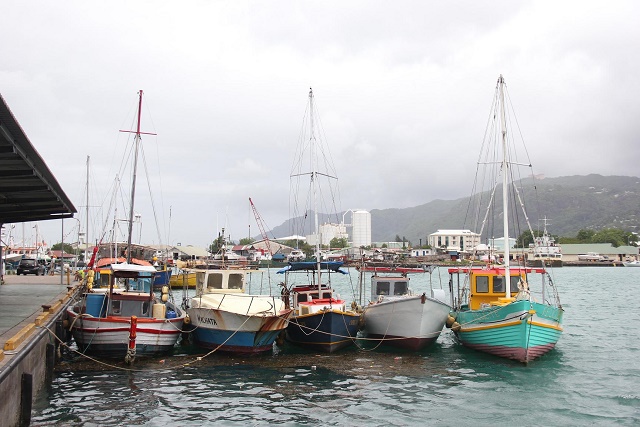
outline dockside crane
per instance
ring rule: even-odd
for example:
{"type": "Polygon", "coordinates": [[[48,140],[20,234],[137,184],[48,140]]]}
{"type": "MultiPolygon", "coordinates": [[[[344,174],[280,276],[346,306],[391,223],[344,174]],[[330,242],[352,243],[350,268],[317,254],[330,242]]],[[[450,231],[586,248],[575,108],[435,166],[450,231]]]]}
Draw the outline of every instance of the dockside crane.
{"type": "Polygon", "coordinates": [[[256,208],[250,197],[249,201],[253,211],[256,222],[258,226],[263,239],[266,245],[270,258],[273,254],[271,248],[269,239],[267,235],[264,227],[265,223],[256,208]]]}

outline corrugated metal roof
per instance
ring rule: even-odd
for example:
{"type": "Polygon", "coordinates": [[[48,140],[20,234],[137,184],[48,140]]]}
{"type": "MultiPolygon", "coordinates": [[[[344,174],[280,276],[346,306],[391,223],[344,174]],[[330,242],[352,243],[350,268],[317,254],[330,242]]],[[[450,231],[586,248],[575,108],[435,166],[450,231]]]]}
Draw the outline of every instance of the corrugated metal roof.
{"type": "Polygon", "coordinates": [[[76,209],[64,192],[42,158],[32,145],[10,110],[4,99],[0,94],[0,223],[22,222],[66,218],[72,217],[76,209]]]}
{"type": "Polygon", "coordinates": [[[585,254],[589,252],[593,252],[602,255],[621,254],[619,255],[638,254],[638,247],[632,246],[626,246],[614,247],[609,243],[594,243],[592,244],[561,244],[562,253],[565,255],[574,255],[585,254]]]}

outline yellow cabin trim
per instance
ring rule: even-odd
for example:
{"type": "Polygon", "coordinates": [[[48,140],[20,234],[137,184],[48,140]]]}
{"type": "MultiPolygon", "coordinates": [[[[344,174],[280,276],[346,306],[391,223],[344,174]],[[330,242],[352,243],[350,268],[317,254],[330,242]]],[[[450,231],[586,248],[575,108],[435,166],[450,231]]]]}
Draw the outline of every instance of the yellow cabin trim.
{"type": "Polygon", "coordinates": [[[552,329],[560,331],[563,331],[563,328],[560,326],[556,325],[552,325],[544,323],[537,322],[530,320],[529,318],[528,323],[534,326],[535,326],[552,329]]]}

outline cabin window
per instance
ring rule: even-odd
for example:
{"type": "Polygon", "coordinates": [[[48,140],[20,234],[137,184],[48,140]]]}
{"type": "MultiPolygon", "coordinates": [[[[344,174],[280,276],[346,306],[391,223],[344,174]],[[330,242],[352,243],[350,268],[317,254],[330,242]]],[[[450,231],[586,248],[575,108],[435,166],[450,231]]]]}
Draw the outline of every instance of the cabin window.
{"type": "Polygon", "coordinates": [[[235,274],[229,276],[228,288],[231,289],[242,289],[243,287],[243,275],[235,274]]]}
{"type": "Polygon", "coordinates": [[[121,301],[112,301],[112,314],[117,315],[119,315],[121,312],[121,301]]]}
{"type": "Polygon", "coordinates": [[[327,299],[331,298],[331,293],[323,293],[322,299],[323,298],[327,299]]]}
{"type": "Polygon", "coordinates": [[[519,293],[518,284],[520,280],[520,276],[511,276],[511,281],[510,292],[513,293],[519,293]]]}
{"type": "Polygon", "coordinates": [[[207,279],[207,288],[216,289],[222,289],[222,275],[218,274],[210,274],[207,279]]]}
{"type": "Polygon", "coordinates": [[[298,294],[297,301],[300,302],[306,302],[307,300],[307,294],[298,294]]]}
{"type": "Polygon", "coordinates": [[[142,315],[146,315],[148,313],[149,307],[149,302],[144,301],[142,307],[142,315]]]}
{"type": "Polygon", "coordinates": [[[376,295],[389,295],[390,286],[390,282],[378,282],[376,286],[376,295]]]}
{"type": "Polygon", "coordinates": [[[476,292],[479,293],[488,293],[489,291],[489,280],[488,276],[476,276],[476,292]]]}
{"type": "Polygon", "coordinates": [[[499,276],[494,276],[493,279],[493,293],[503,293],[505,292],[505,288],[504,284],[503,277],[499,276]]]}
{"type": "Polygon", "coordinates": [[[406,295],[408,290],[408,283],[406,282],[395,282],[394,287],[394,295],[406,295]]]}

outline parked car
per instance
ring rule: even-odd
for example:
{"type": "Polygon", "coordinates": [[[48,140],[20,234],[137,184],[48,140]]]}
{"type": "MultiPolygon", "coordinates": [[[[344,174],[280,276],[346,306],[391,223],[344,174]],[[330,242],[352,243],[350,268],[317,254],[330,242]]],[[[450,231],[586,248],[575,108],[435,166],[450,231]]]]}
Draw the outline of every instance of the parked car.
{"type": "Polygon", "coordinates": [[[30,259],[26,258],[19,261],[17,269],[17,274],[19,275],[21,274],[28,275],[26,274],[44,275],[45,267],[35,259],[30,259]]]}

